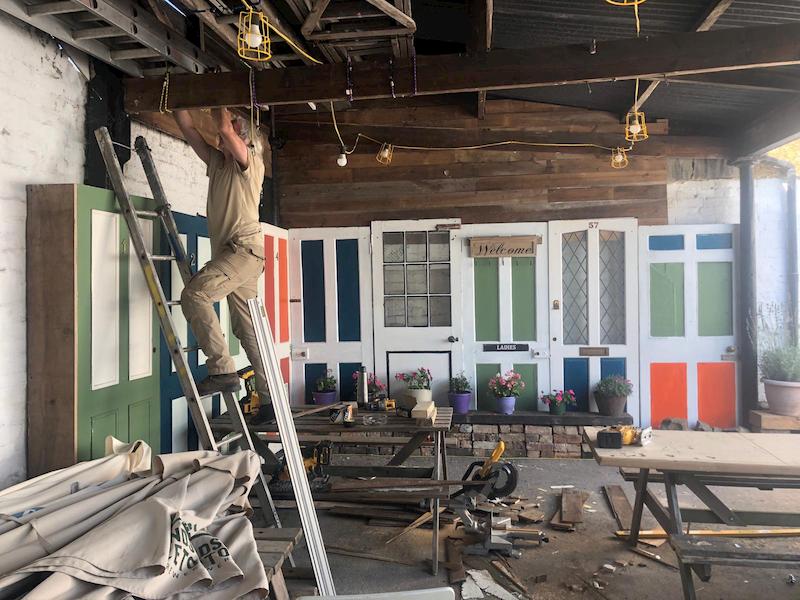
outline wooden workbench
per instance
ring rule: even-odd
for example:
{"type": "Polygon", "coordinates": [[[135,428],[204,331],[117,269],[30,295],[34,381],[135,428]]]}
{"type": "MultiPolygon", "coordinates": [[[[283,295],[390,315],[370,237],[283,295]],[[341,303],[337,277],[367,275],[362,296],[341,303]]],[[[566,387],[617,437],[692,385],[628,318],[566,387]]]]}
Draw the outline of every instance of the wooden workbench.
{"type": "MultiPolygon", "coordinates": [[[[357,416],[355,425],[346,428],[342,423],[332,423],[329,417],[327,407],[303,406],[293,406],[294,425],[300,439],[306,434],[337,441],[333,434],[347,433],[352,434],[378,432],[407,433],[409,437],[385,467],[347,465],[347,476],[382,477],[405,477],[416,478],[420,476],[420,468],[402,467],[403,463],[429,438],[433,438],[434,448],[434,466],[425,476],[438,481],[447,479],[447,462],[445,437],[451,426],[453,411],[451,407],[437,407],[437,415],[431,424],[418,424],[415,420],[390,413],[362,412],[357,416]],[[381,415],[387,415],[387,423],[379,425],[363,425],[362,415],[381,415]]],[[[434,575],[438,573],[439,553],[439,514],[441,491],[437,488],[437,494],[430,498],[433,530],[432,549],[432,570],[434,575]]],[[[266,443],[281,443],[276,422],[260,424],[250,424],[250,430],[266,443]]],[[[216,437],[234,430],[226,414],[211,420],[211,425],[216,437]]],[[[360,443],[348,436],[347,444],[360,443]]],[[[331,467],[330,474],[336,474],[336,467],[331,467]]],[[[386,439],[398,440],[394,437],[386,439]]]]}
{"type": "MultiPolygon", "coordinates": [[[[604,449],[596,446],[598,428],[585,428],[584,434],[598,463],[604,466],[619,467],[626,479],[635,481],[636,493],[629,539],[630,545],[637,545],[643,510],[645,505],[671,538],[670,542],[681,557],[680,549],[691,546],[693,539],[683,533],[683,522],[700,523],[714,523],[740,527],[749,525],[800,526],[800,515],[793,513],[733,510],[708,487],[717,486],[763,489],[800,489],[800,436],[791,434],[761,434],[730,432],[705,432],[658,430],[653,432],[653,441],[645,446],[625,446],[619,449],[604,449]],[[707,508],[703,509],[681,509],[676,489],[678,485],[685,485],[707,508]],[[668,505],[666,509],[648,487],[651,470],[658,471],[652,479],[664,482],[668,505]],[[623,469],[638,469],[638,476],[627,476],[623,469]]],[[[710,564],[720,557],[711,557],[711,549],[706,549],[706,558],[699,557],[696,563],[689,565],[681,558],[680,571],[685,600],[694,600],[693,570],[703,577],[710,577],[710,564]]],[[[736,561],[721,564],[743,564],[749,566],[770,566],[764,555],[738,548],[736,561]]],[[[708,544],[702,540],[698,544],[708,544]]]]}

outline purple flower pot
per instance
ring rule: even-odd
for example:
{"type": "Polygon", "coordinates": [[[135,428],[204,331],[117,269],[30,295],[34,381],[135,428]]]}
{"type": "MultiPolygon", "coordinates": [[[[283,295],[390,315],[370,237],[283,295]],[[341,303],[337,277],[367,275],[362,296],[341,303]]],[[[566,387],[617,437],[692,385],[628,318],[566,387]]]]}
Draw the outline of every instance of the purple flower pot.
{"type": "Polygon", "coordinates": [[[337,393],[334,389],[334,391],[324,392],[320,392],[314,391],[312,394],[314,404],[319,405],[328,405],[336,403],[336,397],[337,393]]]}
{"type": "Polygon", "coordinates": [[[453,409],[454,414],[467,414],[470,409],[471,401],[471,393],[469,392],[458,393],[454,392],[449,392],[449,401],[450,405],[453,409]]]}
{"type": "Polygon", "coordinates": [[[496,398],[496,412],[503,414],[513,414],[515,410],[516,396],[510,396],[508,397],[500,397],[496,398]]]}

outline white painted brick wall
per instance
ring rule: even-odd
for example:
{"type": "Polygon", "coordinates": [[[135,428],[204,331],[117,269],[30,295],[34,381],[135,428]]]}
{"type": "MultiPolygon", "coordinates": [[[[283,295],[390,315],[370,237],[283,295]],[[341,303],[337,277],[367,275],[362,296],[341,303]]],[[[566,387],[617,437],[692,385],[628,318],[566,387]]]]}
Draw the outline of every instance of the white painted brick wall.
{"type": "MultiPolygon", "coordinates": [[[[41,183],[80,183],[84,179],[84,119],[87,85],[83,77],[60,52],[51,38],[0,12],[0,122],[0,332],[0,440],[0,489],[23,479],[26,475],[25,456],[26,343],[25,336],[25,253],[26,185],[41,183]]],[[[205,211],[207,181],[204,166],[185,143],[136,123],[132,127],[133,136],[144,134],[151,145],[168,197],[176,210],[192,214],[205,211]]],[[[127,182],[135,194],[147,194],[147,186],[138,157],[134,156],[125,169],[127,182]]],[[[73,53],[73,57],[84,72],[89,73],[85,56],[73,53]]],[[[46,367],[34,364],[34,370],[46,367]]]]}
{"type": "MultiPolygon", "coordinates": [[[[134,121],[131,130],[131,139],[132,143],[139,135],[144,136],[148,143],[167,197],[174,211],[190,214],[206,214],[206,202],[208,183],[205,164],[196,156],[189,145],[182,141],[134,121]]],[[[150,197],[150,190],[139,158],[134,153],[131,159],[124,167],[125,182],[129,192],[136,195],[150,197]]]]}
{"type": "MultiPolygon", "coordinates": [[[[0,454],[0,489],[25,477],[25,430],[26,366],[25,325],[25,253],[26,185],[36,183],[58,183],[82,181],[84,157],[84,108],[87,88],[85,80],[59,51],[52,39],[0,12],[0,121],[0,310],[0,454]]],[[[34,369],[47,368],[34,363],[34,369]]]]}

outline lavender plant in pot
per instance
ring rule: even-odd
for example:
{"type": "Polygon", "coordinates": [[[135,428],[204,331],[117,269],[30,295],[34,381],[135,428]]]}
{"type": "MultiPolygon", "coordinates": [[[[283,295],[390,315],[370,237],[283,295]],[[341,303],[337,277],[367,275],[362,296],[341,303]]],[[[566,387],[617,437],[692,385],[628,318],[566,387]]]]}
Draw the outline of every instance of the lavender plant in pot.
{"type": "Polygon", "coordinates": [[[576,404],[576,399],[573,390],[554,390],[547,394],[543,394],[540,398],[544,404],[548,405],[550,414],[557,415],[562,415],[565,413],[568,406],[576,404]]]}
{"type": "Polygon", "coordinates": [[[606,416],[612,416],[616,417],[624,414],[628,396],[632,393],[633,387],[632,383],[623,376],[619,375],[610,375],[601,379],[595,387],[594,394],[595,400],[597,404],[599,414],[606,416]]]}
{"type": "Polygon", "coordinates": [[[800,417],[800,347],[793,345],[772,347],[762,353],[759,363],[769,410],[777,414],[800,417]]]}
{"type": "Polygon", "coordinates": [[[454,414],[467,414],[470,408],[472,396],[470,383],[463,372],[450,379],[449,396],[450,405],[453,409],[454,414]]]}
{"type": "Polygon", "coordinates": [[[334,404],[336,401],[337,391],[336,393],[337,380],[332,371],[328,370],[326,374],[316,380],[315,385],[315,389],[312,393],[313,400],[315,405],[325,405],[334,404]]]}
{"type": "Polygon", "coordinates": [[[515,408],[516,400],[525,388],[525,384],[522,380],[520,374],[510,370],[503,375],[499,373],[494,377],[490,379],[488,384],[489,390],[494,396],[496,400],[496,412],[503,414],[514,414],[515,408]]]}

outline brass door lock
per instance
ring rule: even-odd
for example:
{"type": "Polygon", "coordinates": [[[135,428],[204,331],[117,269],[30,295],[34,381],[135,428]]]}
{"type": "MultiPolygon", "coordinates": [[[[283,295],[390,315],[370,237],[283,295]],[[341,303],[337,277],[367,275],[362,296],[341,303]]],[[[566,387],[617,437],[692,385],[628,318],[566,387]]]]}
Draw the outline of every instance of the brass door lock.
{"type": "Polygon", "coordinates": [[[557,299],[552,301],[552,309],[555,310],[560,310],[560,301],[557,299]]]}

